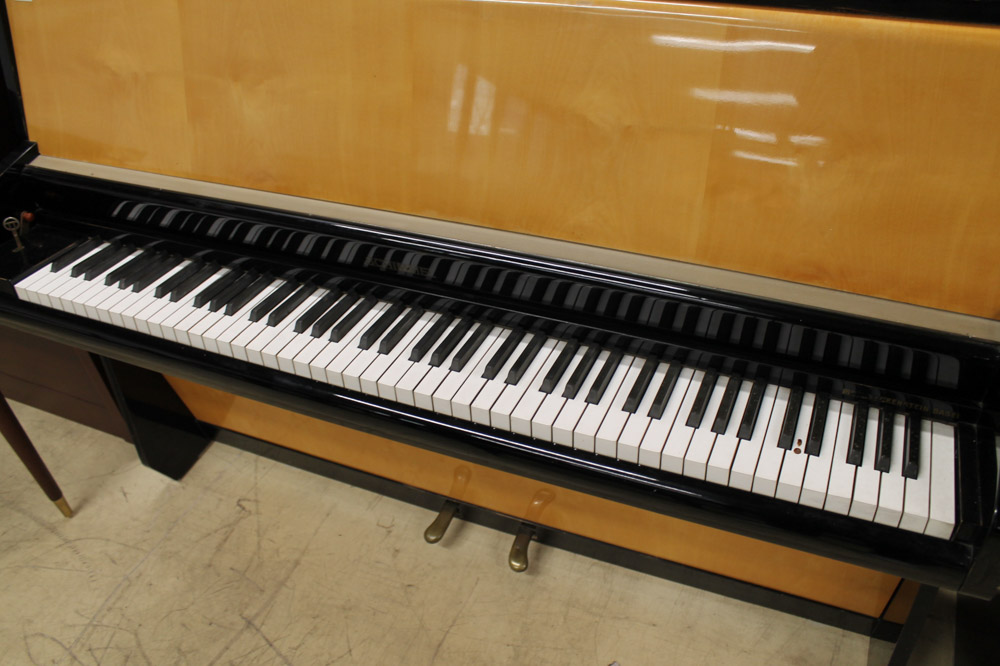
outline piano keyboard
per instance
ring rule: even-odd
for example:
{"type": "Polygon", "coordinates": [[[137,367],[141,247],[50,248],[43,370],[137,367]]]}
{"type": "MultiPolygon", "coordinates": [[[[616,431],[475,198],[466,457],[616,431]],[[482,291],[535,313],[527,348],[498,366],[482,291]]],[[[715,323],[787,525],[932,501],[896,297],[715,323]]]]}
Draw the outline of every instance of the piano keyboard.
{"type": "Polygon", "coordinates": [[[22,300],[347,389],[583,451],[904,530],[947,539],[955,527],[955,429],[952,424],[686,364],[683,360],[648,357],[602,346],[576,329],[563,328],[548,334],[528,330],[513,319],[492,321],[479,310],[463,309],[402,290],[393,291],[348,278],[332,278],[321,283],[291,274],[276,278],[246,260],[219,265],[207,254],[187,258],[159,249],[156,243],[140,248],[121,238],[111,241],[85,240],[14,285],[22,300]]]}

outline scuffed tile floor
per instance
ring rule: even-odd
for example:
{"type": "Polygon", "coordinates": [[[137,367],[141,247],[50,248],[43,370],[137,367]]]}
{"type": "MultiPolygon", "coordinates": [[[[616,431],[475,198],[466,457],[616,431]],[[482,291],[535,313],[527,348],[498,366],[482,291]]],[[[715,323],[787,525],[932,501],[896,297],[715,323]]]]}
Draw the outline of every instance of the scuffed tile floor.
{"type": "Polygon", "coordinates": [[[182,482],[174,482],[140,465],[130,444],[18,404],[12,405],[78,515],[66,521],[48,501],[7,446],[0,447],[0,664],[480,664],[632,666],[646,664],[866,664],[868,638],[535,544],[529,572],[515,575],[505,564],[511,536],[457,520],[440,545],[426,545],[421,534],[433,517],[428,511],[215,443],[182,482]]]}

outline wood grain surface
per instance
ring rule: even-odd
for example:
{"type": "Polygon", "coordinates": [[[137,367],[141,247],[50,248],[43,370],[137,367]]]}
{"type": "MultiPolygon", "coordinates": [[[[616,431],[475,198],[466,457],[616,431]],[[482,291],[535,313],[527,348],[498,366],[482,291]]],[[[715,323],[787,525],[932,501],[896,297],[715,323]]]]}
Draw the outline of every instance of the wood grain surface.
{"type": "Polygon", "coordinates": [[[409,213],[622,249],[1000,319],[1000,189],[996,183],[1000,167],[1000,30],[990,28],[729,6],[617,1],[302,0],[293,6],[259,0],[212,3],[187,0],[8,2],[29,130],[43,154],[409,213]]]}
{"type": "Polygon", "coordinates": [[[168,381],[199,420],[386,478],[518,518],[795,595],[876,617],[886,609],[900,578],[636,508],[493,469],[349,429],[169,376],[168,381]]]}

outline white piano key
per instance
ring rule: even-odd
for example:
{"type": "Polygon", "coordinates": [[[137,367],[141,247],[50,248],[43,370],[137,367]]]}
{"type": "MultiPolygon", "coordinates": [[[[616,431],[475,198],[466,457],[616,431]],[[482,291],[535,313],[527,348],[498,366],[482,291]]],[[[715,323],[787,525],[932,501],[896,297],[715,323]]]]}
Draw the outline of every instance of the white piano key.
{"type": "Polygon", "coordinates": [[[549,338],[545,342],[535,355],[522,377],[516,384],[508,384],[490,409],[490,420],[493,427],[511,431],[511,417],[516,407],[550,357],[557,345],[562,346],[564,342],[549,338]]]}
{"type": "Polygon", "coordinates": [[[733,378],[719,375],[706,406],[700,426],[695,429],[684,457],[683,475],[704,480],[706,476],[708,463],[717,435],[711,428],[722,401],[727,385],[733,378]]]}
{"type": "MultiPolygon", "coordinates": [[[[463,386],[471,377],[476,376],[476,368],[483,359],[488,359],[489,355],[495,354],[504,337],[505,328],[495,326],[482,341],[479,347],[469,359],[464,368],[457,372],[450,372],[435,392],[432,401],[434,411],[442,414],[453,415],[452,402],[463,386]]],[[[483,370],[478,370],[480,376],[483,370]]]]}
{"type": "Polygon", "coordinates": [[[735,400],[731,416],[725,433],[718,435],[709,458],[706,471],[706,480],[721,485],[728,485],[736,454],[742,442],[737,436],[753,385],[752,381],[746,380],[741,383],[740,388],[735,400]]]}
{"type": "Polygon", "coordinates": [[[595,436],[595,452],[600,455],[616,458],[620,458],[618,451],[618,440],[631,414],[623,410],[624,404],[646,359],[634,358],[600,425],[595,436]]]}
{"type": "Polygon", "coordinates": [[[786,451],[778,480],[778,486],[775,497],[791,502],[798,502],[801,493],[806,468],[809,456],[804,452],[804,445],[807,438],[815,402],[815,394],[806,391],[803,395],[802,402],[791,449],[786,451]]]}
{"type": "Polygon", "coordinates": [[[828,405],[828,411],[821,443],[820,455],[809,456],[802,491],[798,503],[819,509],[823,509],[827,497],[837,440],[842,402],[838,400],[830,399],[828,405]]]}
{"type": "Polygon", "coordinates": [[[246,305],[235,313],[218,322],[205,333],[206,350],[232,357],[232,351],[230,345],[231,341],[241,332],[251,325],[250,316],[254,308],[266,299],[284,283],[281,279],[273,281],[255,297],[250,299],[246,305]]]}
{"type": "MultiPolygon", "coordinates": [[[[660,469],[682,475],[684,468],[684,462],[692,437],[697,429],[687,426],[686,421],[705,375],[704,370],[695,370],[691,377],[678,410],[661,451],[660,460],[660,469]]],[[[647,432],[647,437],[658,434],[655,421],[647,432]]],[[[663,419],[666,420],[666,412],[663,419]]]]}
{"type": "Polygon", "coordinates": [[[161,303],[167,300],[165,297],[156,298],[155,293],[156,288],[162,283],[171,278],[177,273],[184,269],[189,265],[190,261],[182,261],[179,265],[168,271],[161,278],[154,281],[151,285],[152,289],[143,290],[139,293],[138,298],[131,303],[128,309],[122,312],[122,318],[125,327],[131,330],[142,332],[140,328],[140,313],[144,312],[149,306],[155,303],[161,303]]]}
{"type": "Polygon", "coordinates": [[[385,354],[379,354],[378,349],[381,339],[390,333],[393,326],[404,318],[409,309],[404,308],[395,319],[367,349],[360,349],[357,355],[343,371],[342,376],[345,388],[361,392],[361,377],[372,363],[385,354]]]}
{"type": "Polygon", "coordinates": [[[567,400],[563,395],[575,369],[587,352],[588,348],[586,345],[580,345],[571,360],[559,381],[550,394],[545,397],[532,418],[530,424],[531,436],[546,441],[552,441],[553,435],[553,426],[567,400]]]}
{"type": "Polygon", "coordinates": [[[380,354],[364,372],[360,378],[361,391],[370,395],[379,395],[378,384],[382,377],[397,360],[409,355],[411,347],[418,340],[420,335],[431,321],[438,316],[432,312],[424,312],[411,328],[399,341],[395,347],[386,354],[380,354]]]}
{"type": "MultiPolygon", "coordinates": [[[[154,298],[154,293],[157,285],[168,278],[181,267],[176,266],[136,293],[129,287],[124,298],[119,299],[113,304],[109,303],[107,310],[113,324],[125,328],[130,328],[130,322],[126,320],[126,314],[130,312],[141,303],[148,303],[148,299],[154,298]]],[[[131,324],[131,330],[138,330],[134,320],[131,324]]]]}
{"type": "MultiPolygon", "coordinates": [[[[577,424],[588,405],[586,401],[588,390],[595,380],[610,354],[607,350],[600,352],[580,387],[575,397],[567,399],[552,426],[552,442],[569,447],[573,447],[573,434],[577,424]]],[[[570,368],[568,372],[572,373],[576,368],[570,368]]]]}
{"type": "Polygon", "coordinates": [[[460,318],[454,318],[447,327],[421,359],[412,362],[406,372],[398,381],[395,386],[396,401],[416,407],[415,396],[415,390],[427,373],[431,370],[430,359],[436,346],[449,335],[460,322],[460,318]]]}
{"type": "Polygon", "coordinates": [[[788,404],[790,390],[786,387],[778,387],[766,433],[762,444],[760,456],[758,460],[751,489],[753,493],[773,497],[776,493],[785,451],[777,446],[788,404]]]}
{"type": "Polygon", "coordinates": [[[108,243],[99,243],[84,255],[58,271],[51,271],[52,262],[46,264],[27,276],[18,281],[15,285],[15,291],[19,299],[34,303],[39,303],[38,291],[44,289],[46,284],[54,280],[59,280],[63,277],[69,275],[74,265],[89,258],[106,247],[108,243]]]}
{"type": "MultiPolygon", "coordinates": [[[[291,374],[300,374],[296,371],[295,360],[306,348],[310,344],[320,339],[325,339],[329,334],[313,337],[311,333],[312,325],[301,332],[294,335],[275,355],[279,370],[291,374]]],[[[312,302],[313,304],[327,295],[328,290],[320,290],[312,302]]],[[[225,345],[225,338],[231,334],[227,331],[220,340],[220,346],[225,345]]],[[[234,335],[238,335],[243,331],[237,331],[234,335]]],[[[294,322],[291,326],[294,332],[294,322]]]]}
{"type": "Polygon", "coordinates": [[[930,514],[925,534],[944,539],[950,538],[954,530],[956,513],[955,498],[956,435],[954,425],[937,422],[932,425],[930,505],[930,514]]]}
{"type": "Polygon", "coordinates": [[[777,385],[769,384],[765,388],[760,401],[758,413],[750,439],[741,441],[734,458],[729,478],[729,486],[740,490],[751,491],[753,484],[754,476],[769,424],[778,389],[777,385]]]}
{"type": "MultiPolygon", "coordinates": [[[[414,398],[415,406],[427,410],[433,410],[433,396],[442,383],[451,373],[450,366],[454,358],[468,339],[474,334],[476,325],[474,323],[466,332],[461,339],[439,366],[430,368],[414,391],[414,398]]],[[[441,337],[435,347],[439,345],[446,337],[441,337]]]]}
{"type": "MultiPolygon", "coordinates": [[[[682,368],[680,372],[660,418],[651,419],[640,443],[638,459],[639,464],[661,470],[664,461],[662,455],[667,441],[686,397],[687,391],[696,370],[690,368],[682,368]]],[[[683,462],[683,452],[676,463],[677,473],[682,470],[683,462]]],[[[667,461],[672,465],[673,461],[667,461]]]]}
{"type": "MultiPolygon", "coordinates": [[[[273,326],[268,324],[270,313],[248,327],[234,339],[230,346],[237,357],[244,357],[247,361],[260,365],[265,365],[262,351],[284,330],[285,326],[293,326],[294,322],[307,308],[303,302],[273,326]]],[[[322,370],[317,365],[311,364],[309,370],[304,376],[319,381],[325,381],[321,374],[313,374],[313,370],[322,370]]],[[[319,344],[324,344],[323,349],[327,349],[325,343],[329,342],[325,334],[319,344]]],[[[269,359],[273,365],[278,367],[273,356],[269,359]]]]}
{"type": "MultiPolygon", "coordinates": [[[[580,418],[573,433],[573,449],[595,452],[596,444],[596,435],[621,386],[636,358],[631,355],[624,355],[619,362],[600,401],[594,404],[588,404],[580,418]]],[[[581,392],[585,393],[589,390],[590,384],[585,384],[581,392]]]]}
{"type": "Polygon", "coordinates": [[[441,313],[426,313],[421,319],[426,321],[420,336],[412,339],[377,381],[377,392],[379,396],[394,401],[398,401],[396,397],[396,387],[415,362],[410,360],[413,347],[419,343],[423,336],[441,317],[441,313]]]}
{"type": "Polygon", "coordinates": [[[511,368],[532,339],[532,334],[527,334],[519,342],[494,379],[487,380],[480,389],[470,407],[471,421],[485,425],[490,425],[490,411],[496,401],[507,386],[505,380],[511,368]]]}
{"type": "Polygon", "coordinates": [[[824,506],[824,510],[844,515],[849,513],[854,487],[856,467],[846,461],[850,442],[854,411],[854,404],[842,403],[826,500],[824,506]]]}
{"type": "MultiPolygon", "coordinates": [[[[652,419],[648,415],[649,409],[653,402],[667,372],[670,363],[660,362],[653,374],[646,392],[636,409],[635,413],[630,414],[617,441],[617,456],[621,460],[638,464],[642,442],[646,432],[652,419]]],[[[656,462],[653,466],[658,466],[659,450],[654,457],[656,462]]]]}
{"type": "Polygon", "coordinates": [[[874,521],[878,523],[893,527],[897,527],[902,516],[905,487],[905,478],[902,474],[903,462],[903,448],[905,436],[905,419],[904,415],[897,413],[894,418],[889,472],[882,473],[879,493],[878,506],[875,516],[874,521]]]}
{"type": "Polygon", "coordinates": [[[873,521],[878,505],[878,500],[882,473],[875,469],[875,453],[877,445],[879,410],[869,406],[864,448],[861,465],[856,468],[854,490],[849,515],[853,517],[868,521],[873,521]]]}
{"type": "MultiPolygon", "coordinates": [[[[314,360],[311,366],[314,372],[314,378],[338,386],[343,386],[343,371],[350,363],[360,350],[357,345],[358,339],[365,329],[369,326],[390,306],[388,302],[379,301],[352,327],[347,331],[339,341],[330,343],[314,360]],[[325,363],[321,373],[318,368],[325,363]]],[[[299,313],[293,313],[293,317],[297,320],[299,313]]]]}
{"type": "Polygon", "coordinates": [[[900,529],[921,533],[925,532],[929,518],[930,502],[931,456],[932,422],[926,419],[921,419],[920,426],[920,442],[919,471],[916,479],[905,478],[904,506],[902,515],[899,525],[900,529]]]}
{"type": "Polygon", "coordinates": [[[281,369],[280,365],[279,356],[290,343],[294,340],[300,339],[302,335],[294,331],[295,322],[317,302],[323,292],[313,292],[279,322],[275,326],[279,331],[266,346],[261,349],[261,357],[264,366],[277,370],[281,369]]]}

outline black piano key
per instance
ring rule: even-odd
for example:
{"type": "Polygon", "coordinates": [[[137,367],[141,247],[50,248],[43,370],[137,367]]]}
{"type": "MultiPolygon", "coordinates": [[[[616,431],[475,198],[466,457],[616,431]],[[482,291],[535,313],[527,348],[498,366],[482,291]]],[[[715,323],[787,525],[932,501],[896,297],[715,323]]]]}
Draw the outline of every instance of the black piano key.
{"type": "Polygon", "coordinates": [[[94,249],[103,241],[92,238],[70,247],[51,262],[50,269],[51,272],[57,272],[69,266],[94,249]]]}
{"type": "Polygon", "coordinates": [[[594,382],[586,398],[586,402],[590,404],[594,404],[599,403],[607,389],[614,374],[620,364],[623,357],[623,352],[618,350],[612,350],[609,355],[594,382]]]}
{"type": "Polygon", "coordinates": [[[575,399],[601,352],[600,348],[596,345],[590,345],[571,375],[564,390],[563,395],[564,398],[575,399]]]}
{"type": "Polygon", "coordinates": [[[784,419],[777,446],[783,449],[788,450],[792,449],[803,397],[803,389],[798,387],[792,389],[788,400],[784,419]]]}
{"type": "Polygon", "coordinates": [[[252,322],[258,322],[262,319],[289,296],[295,291],[298,286],[297,282],[286,281],[269,294],[263,301],[255,306],[250,313],[249,320],[252,322]]]}
{"type": "Polygon", "coordinates": [[[87,271],[100,262],[103,262],[108,257],[120,252],[123,244],[119,241],[112,241],[110,244],[99,251],[80,261],[74,265],[70,271],[71,277],[78,277],[82,275],[87,271]]]}
{"type": "Polygon", "coordinates": [[[136,256],[119,266],[110,271],[106,276],[104,282],[105,286],[110,286],[118,282],[120,288],[124,288],[129,285],[124,284],[124,281],[128,276],[137,272],[148,266],[151,262],[155,262],[160,258],[158,254],[144,251],[136,256]]]}
{"type": "Polygon", "coordinates": [[[920,467],[919,462],[920,458],[921,436],[921,420],[919,416],[911,415],[906,418],[906,436],[904,445],[903,460],[903,477],[911,479],[915,479],[919,476],[920,467]]]}
{"type": "Polygon", "coordinates": [[[687,426],[693,428],[699,428],[702,421],[712,392],[717,382],[718,376],[715,371],[710,370],[705,372],[703,379],[693,402],[691,410],[686,421],[687,426]]]}
{"type": "Polygon", "coordinates": [[[875,456],[875,469],[886,474],[891,469],[892,439],[894,427],[895,414],[891,410],[883,408],[881,411],[878,424],[878,432],[875,456]]]}
{"type": "Polygon", "coordinates": [[[738,439],[748,440],[752,437],[756,424],[764,391],[766,388],[766,383],[760,379],[753,382],[745,410],[744,411],[737,434],[738,439]]]}
{"type": "Polygon", "coordinates": [[[491,330],[493,329],[493,324],[488,322],[481,322],[452,360],[450,370],[454,372],[458,372],[462,371],[476,352],[481,346],[491,330]]]}
{"type": "Polygon", "coordinates": [[[528,368],[544,344],[547,338],[546,334],[540,333],[535,333],[532,338],[512,366],[505,380],[506,384],[516,384],[520,382],[528,368]]]}
{"type": "Polygon", "coordinates": [[[331,333],[329,338],[331,342],[338,342],[357,325],[358,322],[378,303],[378,299],[372,295],[368,295],[357,304],[352,310],[333,326],[331,333]]]}
{"type": "Polygon", "coordinates": [[[302,285],[283,301],[274,310],[269,313],[266,325],[271,327],[275,326],[281,322],[298,307],[307,298],[316,290],[316,286],[310,282],[307,282],[302,285]]]}
{"type": "Polygon", "coordinates": [[[500,347],[487,364],[484,370],[482,377],[488,380],[494,379],[512,354],[526,333],[523,329],[513,329],[500,347]]]}
{"type": "Polygon", "coordinates": [[[361,296],[353,292],[347,292],[343,296],[336,304],[316,321],[310,332],[311,337],[320,337],[348,312],[351,307],[361,299],[361,296]]]}
{"type": "Polygon", "coordinates": [[[431,353],[429,365],[433,367],[439,367],[448,358],[476,322],[469,318],[462,318],[431,353]]]}
{"type": "Polygon", "coordinates": [[[650,357],[646,359],[629,393],[623,406],[623,411],[630,413],[635,413],[647,391],[651,382],[656,369],[660,363],[659,359],[650,357]]]}
{"type": "Polygon", "coordinates": [[[192,261],[189,265],[179,271],[170,278],[157,286],[154,292],[155,298],[161,298],[168,294],[181,284],[203,269],[204,264],[198,261],[192,261]]]}
{"type": "Polygon", "coordinates": [[[811,455],[816,456],[820,454],[824,432],[826,425],[829,407],[829,396],[822,394],[817,394],[813,409],[811,422],[804,451],[807,455],[811,455]]]}
{"type": "Polygon", "coordinates": [[[243,271],[230,269],[228,273],[216,279],[196,295],[193,303],[195,307],[199,308],[208,303],[209,303],[244,275],[243,271]]]}
{"type": "Polygon", "coordinates": [[[421,338],[413,348],[410,355],[409,360],[416,362],[423,358],[431,349],[455,318],[455,316],[449,313],[442,313],[432,326],[421,336],[421,338]]]}
{"type": "Polygon", "coordinates": [[[368,350],[396,320],[404,311],[407,307],[402,303],[394,303],[381,314],[372,325],[367,328],[362,334],[359,339],[358,348],[368,350]]]}
{"type": "Polygon", "coordinates": [[[868,416],[868,405],[858,404],[854,408],[851,434],[846,463],[853,465],[858,466],[862,465],[866,435],[868,416]]]}
{"type": "Polygon", "coordinates": [[[209,304],[209,311],[216,312],[223,308],[256,280],[260,275],[256,272],[249,272],[241,275],[235,280],[231,282],[228,286],[217,293],[211,300],[209,304]]]}
{"type": "Polygon", "coordinates": [[[662,417],[666,406],[676,386],[677,380],[681,371],[681,364],[672,362],[668,368],[667,372],[656,393],[647,415],[651,418],[658,419],[662,417]]]}
{"type": "Polygon", "coordinates": [[[418,306],[410,307],[410,309],[389,333],[380,341],[378,352],[381,354],[387,354],[393,350],[407,333],[417,322],[424,313],[424,309],[418,306]]]}
{"type": "Polygon", "coordinates": [[[135,293],[141,292],[175,268],[183,261],[183,258],[177,255],[167,255],[160,260],[152,269],[146,272],[132,284],[132,291],[135,293]]]}
{"type": "Polygon", "coordinates": [[[90,281],[102,274],[130,255],[134,250],[133,245],[127,244],[116,249],[116,251],[105,256],[101,261],[97,261],[85,270],[82,275],[85,280],[90,281]]]}
{"type": "Polygon", "coordinates": [[[579,347],[579,341],[569,339],[544,378],[540,388],[541,391],[548,394],[553,391],[570,364],[579,347]]]}
{"type": "Polygon", "coordinates": [[[225,315],[230,316],[239,311],[268,287],[272,283],[273,279],[270,274],[265,274],[260,276],[250,285],[227,304],[225,308],[225,315]]]}
{"type": "Polygon", "coordinates": [[[735,403],[742,381],[740,376],[730,376],[718,410],[713,421],[711,431],[717,434],[725,434],[734,409],[735,403]]]}
{"type": "Polygon", "coordinates": [[[209,263],[203,265],[192,275],[171,290],[168,299],[172,302],[176,302],[183,298],[219,272],[219,266],[213,263],[209,263]]]}
{"type": "Polygon", "coordinates": [[[337,302],[343,292],[337,289],[334,289],[325,294],[296,321],[294,328],[294,333],[302,333],[315,323],[319,318],[337,302]]]}

